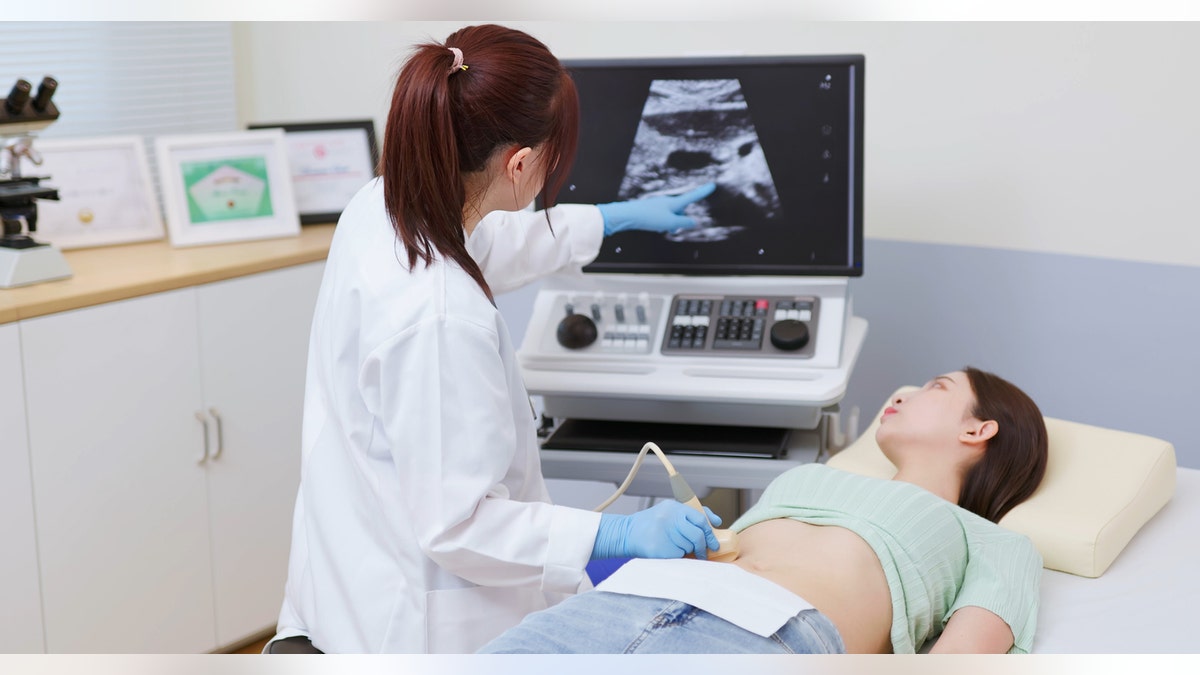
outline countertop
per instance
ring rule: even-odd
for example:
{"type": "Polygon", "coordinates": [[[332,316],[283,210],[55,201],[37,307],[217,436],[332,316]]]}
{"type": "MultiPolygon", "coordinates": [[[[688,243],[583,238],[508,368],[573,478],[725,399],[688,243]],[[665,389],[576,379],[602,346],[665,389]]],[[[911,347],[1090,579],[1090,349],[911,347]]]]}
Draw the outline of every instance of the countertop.
{"type": "Polygon", "coordinates": [[[334,229],[333,224],[303,226],[300,236],[253,241],[177,248],[170,246],[166,239],[150,242],[65,251],[64,255],[74,275],[68,279],[0,290],[0,324],[181,288],[322,260],[327,256],[334,229]]]}

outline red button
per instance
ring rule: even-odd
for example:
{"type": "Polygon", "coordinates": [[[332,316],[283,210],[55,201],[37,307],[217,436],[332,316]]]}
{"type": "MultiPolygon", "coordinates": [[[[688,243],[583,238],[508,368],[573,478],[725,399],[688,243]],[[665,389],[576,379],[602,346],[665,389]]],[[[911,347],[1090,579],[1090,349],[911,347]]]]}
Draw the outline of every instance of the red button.
{"type": "Polygon", "coordinates": [[[767,309],[769,305],[768,301],[764,299],[758,299],[755,304],[756,309],[767,309]]]}

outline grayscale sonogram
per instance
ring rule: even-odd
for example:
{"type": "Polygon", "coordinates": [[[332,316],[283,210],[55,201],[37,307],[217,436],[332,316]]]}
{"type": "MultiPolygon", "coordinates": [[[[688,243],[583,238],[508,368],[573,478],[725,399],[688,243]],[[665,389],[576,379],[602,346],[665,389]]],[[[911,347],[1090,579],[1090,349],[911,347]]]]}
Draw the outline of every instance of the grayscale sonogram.
{"type": "Polygon", "coordinates": [[[679,193],[709,182],[716,182],[716,191],[706,199],[688,206],[684,213],[699,221],[699,227],[668,233],[666,237],[675,242],[709,242],[726,240],[738,232],[781,216],[780,198],[738,79],[658,79],[651,83],[619,190],[618,199],[628,200],[648,196],[679,193]]]}

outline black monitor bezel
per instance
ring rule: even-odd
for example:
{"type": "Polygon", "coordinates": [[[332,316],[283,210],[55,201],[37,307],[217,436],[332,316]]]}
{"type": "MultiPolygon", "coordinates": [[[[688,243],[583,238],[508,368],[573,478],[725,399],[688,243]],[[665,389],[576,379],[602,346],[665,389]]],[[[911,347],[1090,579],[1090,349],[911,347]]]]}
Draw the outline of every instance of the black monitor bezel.
{"type": "Polygon", "coordinates": [[[583,68],[665,68],[746,67],[805,65],[826,65],[849,66],[854,69],[852,95],[854,119],[852,160],[852,231],[851,258],[846,265],[795,265],[783,266],[707,265],[698,267],[679,264],[637,263],[591,263],[582,269],[588,274],[648,274],[698,276],[814,276],[861,277],[863,272],[863,165],[865,56],[861,54],[827,54],[823,55],[784,55],[573,59],[563,59],[562,64],[571,72],[583,68]]]}

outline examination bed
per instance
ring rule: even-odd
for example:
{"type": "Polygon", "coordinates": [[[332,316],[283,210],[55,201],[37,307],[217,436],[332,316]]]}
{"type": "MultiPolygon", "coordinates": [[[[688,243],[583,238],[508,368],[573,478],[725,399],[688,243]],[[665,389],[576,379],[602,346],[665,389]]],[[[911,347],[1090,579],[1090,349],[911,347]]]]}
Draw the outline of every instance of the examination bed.
{"type": "Polygon", "coordinates": [[[1087,578],[1052,570],[1044,570],[1039,616],[1033,651],[1042,653],[1200,653],[1200,633],[1196,607],[1200,604],[1200,469],[1177,468],[1176,490],[1170,501],[1137,532],[1111,566],[1098,578],[1087,578]]]}
{"type": "MultiPolygon", "coordinates": [[[[1046,479],[1031,498],[1008,513],[1000,524],[1030,536],[1045,560],[1036,636],[1033,647],[1034,653],[1200,653],[1200,633],[1195,609],[1200,602],[1200,469],[1176,468],[1174,446],[1160,439],[1046,417],[1050,448],[1046,479]]],[[[880,414],[855,442],[828,460],[830,466],[889,479],[896,471],[873,441],[880,414]]]]}

